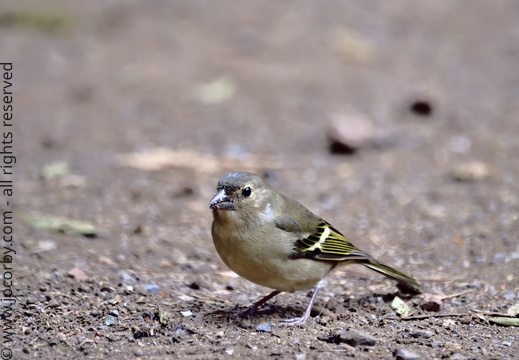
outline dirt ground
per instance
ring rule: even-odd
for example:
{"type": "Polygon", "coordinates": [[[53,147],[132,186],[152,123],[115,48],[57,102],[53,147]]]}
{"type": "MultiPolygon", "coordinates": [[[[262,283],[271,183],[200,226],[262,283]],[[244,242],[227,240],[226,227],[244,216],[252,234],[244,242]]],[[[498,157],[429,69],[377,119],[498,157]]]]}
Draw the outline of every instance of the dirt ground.
{"type": "Polygon", "coordinates": [[[303,1],[289,2],[267,1],[64,1],[8,0],[0,6],[0,61],[13,63],[16,168],[14,206],[15,294],[13,342],[6,341],[4,324],[3,348],[12,351],[12,359],[213,359],[236,358],[281,359],[517,359],[519,336],[517,327],[500,325],[494,318],[500,314],[514,316],[513,308],[519,301],[519,3],[514,1],[303,1]],[[257,316],[244,320],[234,315],[271,290],[236,277],[217,256],[210,235],[212,216],[208,204],[219,178],[229,170],[247,170],[263,175],[281,192],[298,200],[346,234],[354,244],[386,263],[414,275],[424,286],[425,294],[404,301],[410,308],[402,310],[393,307],[396,285],[377,274],[354,265],[330,273],[327,286],[318,297],[314,315],[304,327],[282,328],[277,320],[301,315],[309,298],[306,292],[279,295],[257,316]],[[353,138],[362,137],[357,152],[332,154],[326,135],[330,119],[337,119],[353,138]]]}

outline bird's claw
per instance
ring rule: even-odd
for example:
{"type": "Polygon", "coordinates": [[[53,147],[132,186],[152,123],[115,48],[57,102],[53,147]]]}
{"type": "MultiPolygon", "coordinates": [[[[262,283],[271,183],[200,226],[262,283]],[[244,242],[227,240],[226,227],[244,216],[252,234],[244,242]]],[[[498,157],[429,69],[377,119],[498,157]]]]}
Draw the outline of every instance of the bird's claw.
{"type": "Polygon", "coordinates": [[[307,315],[302,317],[294,318],[280,321],[279,324],[279,326],[303,326],[306,322],[308,319],[307,315]]]}

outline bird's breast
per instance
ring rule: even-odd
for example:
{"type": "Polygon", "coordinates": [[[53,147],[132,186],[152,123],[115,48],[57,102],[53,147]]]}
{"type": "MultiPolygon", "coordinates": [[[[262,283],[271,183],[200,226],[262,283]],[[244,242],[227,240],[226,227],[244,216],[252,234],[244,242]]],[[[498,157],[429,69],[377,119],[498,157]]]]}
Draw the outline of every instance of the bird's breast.
{"type": "Polygon", "coordinates": [[[299,259],[291,258],[294,248],[294,244],[297,239],[295,235],[277,228],[263,225],[251,228],[251,224],[236,226],[235,222],[230,221],[233,214],[226,214],[225,218],[216,216],[212,226],[212,235],[216,250],[226,265],[239,275],[257,284],[281,291],[292,291],[310,288],[316,285],[334,266],[330,263],[303,258],[299,259]]]}

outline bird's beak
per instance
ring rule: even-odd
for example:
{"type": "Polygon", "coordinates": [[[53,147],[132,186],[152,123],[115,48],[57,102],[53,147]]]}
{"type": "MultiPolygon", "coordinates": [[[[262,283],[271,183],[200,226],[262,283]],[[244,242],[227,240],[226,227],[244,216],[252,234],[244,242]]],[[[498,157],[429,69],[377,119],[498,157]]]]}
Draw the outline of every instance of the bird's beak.
{"type": "Polygon", "coordinates": [[[228,195],[226,193],[224,189],[222,189],[215,194],[210,202],[209,207],[214,210],[220,209],[225,210],[234,210],[235,208],[235,204],[232,198],[228,195]]]}

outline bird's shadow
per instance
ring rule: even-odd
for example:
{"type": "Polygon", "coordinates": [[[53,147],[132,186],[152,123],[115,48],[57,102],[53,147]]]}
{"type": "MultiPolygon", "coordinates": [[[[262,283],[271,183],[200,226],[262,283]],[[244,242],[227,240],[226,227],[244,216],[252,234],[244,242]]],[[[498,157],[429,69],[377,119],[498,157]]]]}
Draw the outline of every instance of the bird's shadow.
{"type": "Polygon", "coordinates": [[[236,322],[246,322],[249,320],[276,315],[276,320],[280,320],[286,317],[293,317],[305,310],[290,306],[281,306],[271,303],[267,303],[257,309],[252,309],[252,307],[247,307],[245,308],[236,306],[231,309],[220,309],[206,313],[206,316],[215,320],[223,320],[229,323],[236,322]]]}
{"type": "MultiPolygon", "coordinates": [[[[272,320],[278,321],[279,320],[293,318],[301,315],[305,309],[304,305],[298,306],[289,305],[285,306],[267,302],[259,308],[253,308],[253,306],[245,307],[236,305],[232,308],[225,308],[207,312],[204,316],[216,321],[224,321],[228,323],[237,322],[243,324],[249,324],[250,320],[264,317],[275,316],[272,320]]],[[[386,303],[391,303],[394,298],[398,296],[404,299],[410,299],[416,295],[407,294],[400,291],[389,293],[373,293],[367,294],[356,299],[356,303],[375,303],[375,298],[380,298],[386,303]]],[[[312,310],[312,316],[319,315],[323,308],[317,305],[312,310]]],[[[352,300],[348,299],[344,299],[345,303],[341,304],[346,308],[356,307],[352,304],[347,304],[352,300]]],[[[323,304],[324,308],[328,308],[328,305],[331,305],[330,312],[332,313],[336,310],[334,305],[328,304],[323,304]]]]}

